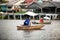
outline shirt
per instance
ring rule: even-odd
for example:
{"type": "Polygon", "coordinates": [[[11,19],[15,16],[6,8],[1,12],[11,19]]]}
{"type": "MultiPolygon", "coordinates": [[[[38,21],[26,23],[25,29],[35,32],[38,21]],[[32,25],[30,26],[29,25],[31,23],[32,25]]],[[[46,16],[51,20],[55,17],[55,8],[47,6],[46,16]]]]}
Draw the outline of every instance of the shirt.
{"type": "Polygon", "coordinates": [[[29,25],[30,21],[31,20],[27,18],[24,23],[27,25],[29,25]]]}

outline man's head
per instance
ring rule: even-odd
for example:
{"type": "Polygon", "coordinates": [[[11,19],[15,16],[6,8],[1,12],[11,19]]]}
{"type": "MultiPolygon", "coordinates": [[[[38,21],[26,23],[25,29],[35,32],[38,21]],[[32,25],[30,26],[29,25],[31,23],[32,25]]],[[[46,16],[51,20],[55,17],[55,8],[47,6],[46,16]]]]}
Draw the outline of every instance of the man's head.
{"type": "Polygon", "coordinates": [[[30,19],[30,16],[26,16],[26,18],[30,19]]]}

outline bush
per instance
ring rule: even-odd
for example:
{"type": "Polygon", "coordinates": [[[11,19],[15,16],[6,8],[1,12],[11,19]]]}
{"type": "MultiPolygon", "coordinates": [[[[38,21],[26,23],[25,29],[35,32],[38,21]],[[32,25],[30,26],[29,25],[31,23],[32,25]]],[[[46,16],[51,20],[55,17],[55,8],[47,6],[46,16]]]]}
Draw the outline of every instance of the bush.
{"type": "Polygon", "coordinates": [[[0,9],[1,11],[1,7],[0,5],[0,9]]]}
{"type": "Polygon", "coordinates": [[[16,12],[16,15],[18,13],[19,14],[23,14],[27,12],[25,12],[21,11],[23,12],[16,12]]]}
{"type": "Polygon", "coordinates": [[[8,19],[8,15],[6,15],[2,18],[4,19],[8,19]]]}

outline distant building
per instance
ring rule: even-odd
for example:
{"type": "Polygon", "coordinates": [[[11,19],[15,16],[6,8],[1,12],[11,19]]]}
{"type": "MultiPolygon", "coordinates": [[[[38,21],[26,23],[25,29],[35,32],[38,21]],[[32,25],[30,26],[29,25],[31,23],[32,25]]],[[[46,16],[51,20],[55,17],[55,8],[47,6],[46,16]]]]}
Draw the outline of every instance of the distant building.
{"type": "MultiPolygon", "coordinates": [[[[19,4],[19,5],[23,11],[32,11],[36,13],[39,13],[40,15],[43,14],[44,16],[45,14],[51,14],[51,15],[48,16],[52,16],[53,18],[56,18],[57,16],[55,16],[60,13],[60,2],[53,2],[53,0],[22,0],[22,1],[25,1],[23,3],[19,4]],[[24,4],[26,4],[24,5],[24,4]],[[52,15],[52,14],[54,14],[52,15]],[[55,15],[56,14],[56,15],[55,15]]],[[[13,0],[8,3],[10,5],[10,4],[13,5],[18,2],[21,1],[21,0],[13,0]]]]}

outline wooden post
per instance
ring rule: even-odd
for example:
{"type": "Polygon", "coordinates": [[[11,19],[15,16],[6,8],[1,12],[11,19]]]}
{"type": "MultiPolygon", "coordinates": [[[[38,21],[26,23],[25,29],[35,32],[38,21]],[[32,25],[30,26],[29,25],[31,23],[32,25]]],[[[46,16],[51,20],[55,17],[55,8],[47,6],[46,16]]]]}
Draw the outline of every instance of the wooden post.
{"type": "Polygon", "coordinates": [[[20,16],[20,20],[22,20],[21,14],[20,16]]]}
{"type": "Polygon", "coordinates": [[[57,8],[55,8],[55,15],[57,12],[57,8]]]}
{"type": "Polygon", "coordinates": [[[8,19],[10,19],[9,16],[9,12],[8,15],[8,19]]]}
{"type": "Polygon", "coordinates": [[[41,7],[41,14],[43,12],[41,7]]]}
{"type": "Polygon", "coordinates": [[[40,13],[39,15],[39,20],[40,18],[40,13]]]}
{"type": "Polygon", "coordinates": [[[3,19],[3,14],[1,15],[2,17],[2,21],[3,19]]]}
{"type": "Polygon", "coordinates": [[[15,18],[15,14],[13,12],[14,20],[17,19],[15,18]]]}

